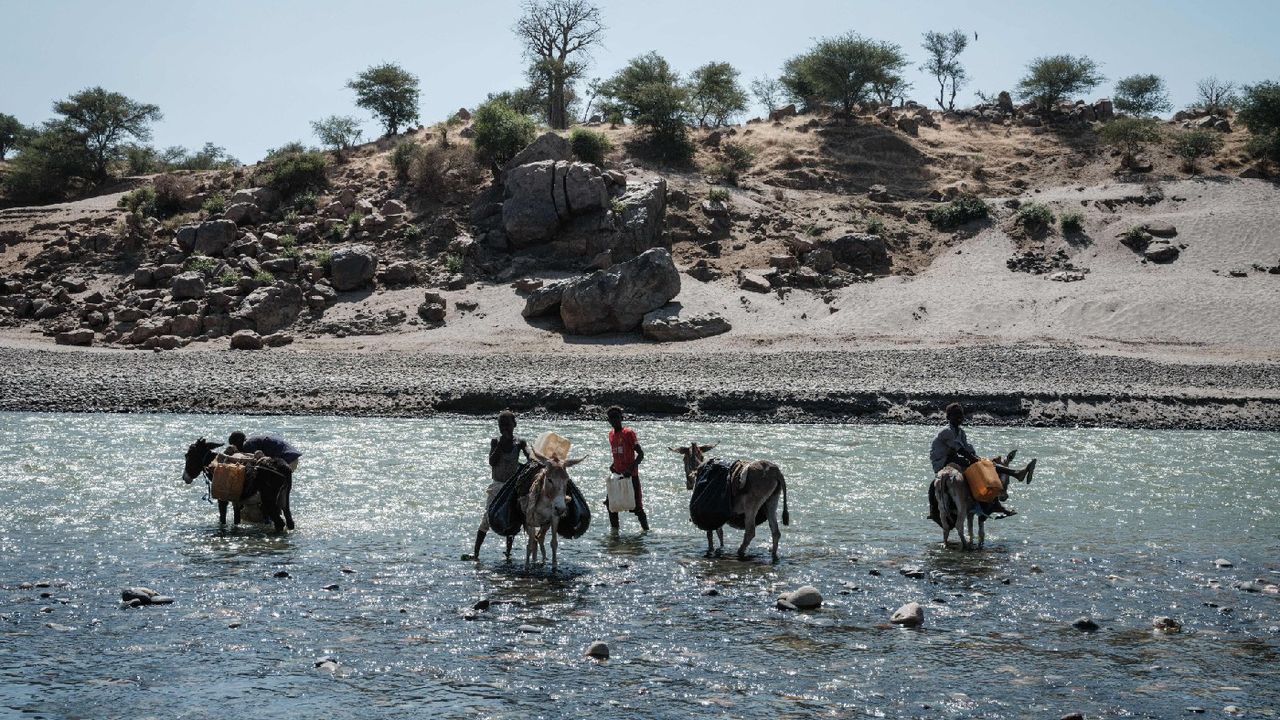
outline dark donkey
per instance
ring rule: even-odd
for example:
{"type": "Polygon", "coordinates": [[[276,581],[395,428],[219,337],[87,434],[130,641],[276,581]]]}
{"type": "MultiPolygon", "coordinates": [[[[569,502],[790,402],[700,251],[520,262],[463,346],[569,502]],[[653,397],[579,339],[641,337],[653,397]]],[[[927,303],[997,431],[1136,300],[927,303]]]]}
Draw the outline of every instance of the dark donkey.
{"type": "MultiPolygon", "coordinates": [[[[772,537],[771,557],[774,562],[779,561],[778,548],[781,534],[777,510],[780,498],[782,503],[782,525],[790,525],[790,520],[787,505],[786,481],[780,469],[775,463],[765,460],[734,462],[729,471],[729,524],[736,527],[736,516],[742,516],[744,536],[737,553],[740,560],[745,558],[747,549],[754,536],[758,518],[762,515],[768,518],[772,537]]],[[[711,460],[705,455],[716,445],[703,445],[693,442],[689,447],[667,448],[683,457],[687,489],[693,490],[700,470],[711,460]]],[[[707,530],[708,555],[713,553],[712,530],[707,530]]],[[[714,530],[719,536],[721,550],[724,543],[722,526],[714,530]]]]}
{"type": "MultiPolygon", "coordinates": [[[[233,506],[233,523],[239,525],[241,517],[243,503],[256,494],[260,494],[263,516],[273,523],[277,532],[295,527],[290,508],[290,496],[292,484],[292,472],[287,464],[278,459],[268,459],[247,469],[243,491],[238,501],[231,502],[223,500],[218,501],[220,525],[225,525],[228,505],[233,506]]],[[[189,485],[201,473],[208,475],[215,455],[214,450],[222,444],[209,442],[202,437],[188,447],[185,457],[183,480],[189,485]]]]}

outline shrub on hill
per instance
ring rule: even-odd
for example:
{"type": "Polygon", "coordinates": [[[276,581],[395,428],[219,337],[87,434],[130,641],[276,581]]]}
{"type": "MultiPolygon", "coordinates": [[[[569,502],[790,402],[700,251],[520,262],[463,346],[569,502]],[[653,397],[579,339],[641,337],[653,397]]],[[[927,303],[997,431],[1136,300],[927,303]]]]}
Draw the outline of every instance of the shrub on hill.
{"type": "Polygon", "coordinates": [[[600,88],[608,114],[619,113],[646,131],[646,146],[642,149],[657,159],[686,164],[695,151],[689,140],[687,126],[689,118],[688,88],[680,82],[680,77],[663,57],[653,51],[633,59],[612,77],[601,83],[600,88]]]}
{"type": "Polygon", "coordinates": [[[1171,142],[1171,150],[1183,160],[1183,169],[1188,172],[1195,172],[1198,168],[1198,161],[1203,158],[1211,156],[1221,149],[1224,143],[1221,133],[1215,130],[1199,129],[1181,133],[1175,136],[1171,142]]]}
{"type": "Polygon", "coordinates": [[[1147,144],[1160,142],[1160,134],[1155,120],[1144,118],[1116,118],[1102,127],[1100,137],[1103,142],[1118,149],[1122,154],[1122,165],[1127,167],[1133,164],[1136,157],[1147,144]]]}
{"type": "Polygon", "coordinates": [[[327,158],[323,152],[307,148],[299,142],[294,142],[270,151],[254,172],[256,181],[274,189],[286,197],[291,197],[306,190],[324,188],[327,184],[327,158]]]}
{"type": "Polygon", "coordinates": [[[1028,66],[1027,72],[1017,85],[1017,93],[1019,97],[1033,101],[1042,109],[1051,109],[1061,101],[1075,94],[1087,91],[1095,87],[1105,79],[1098,71],[1098,63],[1087,57],[1064,54],[1034,59],[1028,66]]]}
{"type": "Polygon", "coordinates": [[[1040,232],[1052,227],[1055,221],[1054,213],[1048,206],[1037,203],[1028,203],[1021,206],[1015,216],[1015,221],[1028,231],[1040,232]]]}
{"type": "Polygon", "coordinates": [[[1249,146],[1251,152],[1280,161],[1280,82],[1267,81],[1245,87],[1239,106],[1238,119],[1255,135],[1249,146]]]}
{"type": "Polygon", "coordinates": [[[483,162],[499,168],[535,139],[536,126],[530,118],[514,110],[499,100],[490,100],[479,106],[473,115],[471,128],[475,131],[474,142],[476,155],[483,162]]]}
{"type": "Polygon", "coordinates": [[[936,227],[942,230],[952,230],[973,221],[988,217],[989,209],[985,202],[978,198],[972,197],[964,197],[930,209],[926,214],[928,220],[936,227]]]}
{"type": "Polygon", "coordinates": [[[588,162],[603,167],[605,163],[605,157],[612,147],[608,137],[602,133],[583,128],[575,128],[569,134],[569,144],[576,158],[584,162],[588,162]]]}

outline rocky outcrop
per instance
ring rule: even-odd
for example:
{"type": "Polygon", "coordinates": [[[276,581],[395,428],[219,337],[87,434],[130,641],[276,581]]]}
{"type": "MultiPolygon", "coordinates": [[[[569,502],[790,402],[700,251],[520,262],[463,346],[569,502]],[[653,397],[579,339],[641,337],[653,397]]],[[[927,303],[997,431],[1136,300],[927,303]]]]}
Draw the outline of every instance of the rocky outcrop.
{"type": "Polygon", "coordinates": [[[354,290],[366,284],[374,278],[377,268],[377,257],[369,245],[352,245],[339,248],[332,253],[330,269],[332,285],[338,291],[354,290]]]}
{"type": "Polygon", "coordinates": [[[567,331],[573,334],[598,334],[608,332],[626,332],[634,330],[642,323],[645,314],[664,305],[677,295],[680,289],[680,278],[669,252],[656,247],[631,260],[583,278],[566,283],[560,304],[561,317],[567,331]]]}
{"type": "Polygon", "coordinates": [[[891,260],[886,243],[880,236],[864,233],[851,233],[824,244],[836,261],[847,265],[854,269],[879,275],[888,275],[891,269],[891,260]]]}
{"type": "Polygon", "coordinates": [[[562,224],[576,216],[603,209],[608,206],[608,197],[600,168],[587,163],[543,160],[515,167],[506,176],[502,218],[503,228],[512,247],[519,249],[550,240],[562,224]]]}
{"type": "Polygon", "coordinates": [[[288,326],[296,320],[305,304],[302,291],[298,286],[287,282],[277,281],[274,285],[258,288],[245,297],[238,309],[231,315],[234,329],[251,329],[263,335],[273,333],[288,326]]]}
{"type": "Polygon", "coordinates": [[[204,276],[200,272],[188,271],[175,276],[171,281],[171,291],[173,299],[177,300],[202,298],[205,294],[206,288],[204,276]]]}
{"type": "Polygon", "coordinates": [[[567,140],[551,131],[540,136],[510,159],[503,168],[507,171],[521,166],[543,161],[551,161],[566,162],[572,159],[572,151],[567,140]]]}
{"type": "Polygon", "coordinates": [[[658,175],[630,182],[625,192],[614,201],[615,213],[616,237],[611,246],[600,250],[611,249],[613,261],[630,259],[652,248],[670,246],[662,241],[662,236],[666,207],[666,180],[658,175]]]}
{"type": "Polygon", "coordinates": [[[641,326],[641,332],[647,338],[660,342],[688,341],[709,337],[727,332],[731,329],[730,323],[717,313],[711,312],[696,314],[685,314],[678,303],[673,303],[645,314],[641,326]]]}
{"type": "Polygon", "coordinates": [[[235,222],[226,219],[203,222],[196,226],[193,247],[193,253],[208,256],[220,256],[236,240],[237,226],[235,222]]]}

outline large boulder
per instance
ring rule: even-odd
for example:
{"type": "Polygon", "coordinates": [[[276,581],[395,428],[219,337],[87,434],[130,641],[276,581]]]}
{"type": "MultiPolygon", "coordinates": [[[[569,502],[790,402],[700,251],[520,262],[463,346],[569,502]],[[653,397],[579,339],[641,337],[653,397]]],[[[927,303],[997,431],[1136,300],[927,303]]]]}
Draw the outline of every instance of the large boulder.
{"type": "Polygon", "coordinates": [[[797,108],[795,104],[789,104],[789,105],[776,109],[769,114],[769,121],[779,121],[783,119],[797,115],[797,108]]]}
{"type": "Polygon", "coordinates": [[[272,210],[281,202],[281,194],[270,187],[256,187],[237,190],[227,201],[227,205],[231,206],[242,203],[252,204],[263,210],[272,210]]]}
{"type": "Polygon", "coordinates": [[[170,286],[173,299],[177,300],[201,298],[205,295],[206,289],[205,277],[200,273],[193,271],[181,273],[173,278],[170,286]]]}
{"type": "Polygon", "coordinates": [[[234,333],[230,339],[230,348],[236,350],[258,350],[263,348],[263,341],[259,334],[250,330],[241,330],[234,333]]]}
{"type": "Polygon", "coordinates": [[[824,244],[837,262],[844,263],[855,269],[880,275],[888,275],[891,268],[891,261],[885,241],[880,236],[864,233],[851,233],[824,244]]]}
{"type": "Polygon", "coordinates": [[[373,279],[377,269],[377,259],[371,247],[367,245],[352,245],[339,248],[332,253],[330,269],[332,285],[337,291],[345,291],[359,288],[373,279]]]}
{"type": "Polygon", "coordinates": [[[244,298],[239,307],[232,315],[232,322],[263,335],[275,332],[288,326],[295,321],[305,304],[302,291],[298,286],[288,282],[278,281],[274,284],[256,289],[244,298]]]}
{"type": "Polygon", "coordinates": [[[560,282],[533,289],[528,295],[525,306],[522,311],[522,317],[531,318],[550,314],[559,310],[563,295],[565,284],[560,282]]]}
{"type": "Polygon", "coordinates": [[[552,132],[547,132],[540,136],[510,159],[503,168],[508,170],[539,161],[559,161],[563,162],[571,160],[573,156],[569,143],[566,139],[552,132]]]}
{"type": "Polygon", "coordinates": [[[207,256],[215,256],[222,255],[225,249],[231,245],[236,239],[237,226],[235,222],[226,219],[202,222],[197,226],[193,249],[195,253],[207,256]]]}
{"type": "Polygon", "coordinates": [[[677,295],[680,289],[680,277],[669,252],[661,248],[654,248],[643,253],[634,259],[565,284],[560,306],[561,317],[567,331],[573,334],[594,334],[632,331],[639,326],[647,313],[664,305],[677,295]]]}
{"type": "Polygon", "coordinates": [[[645,314],[641,326],[641,332],[645,337],[658,342],[687,341],[704,338],[728,332],[732,327],[719,313],[683,314],[679,303],[673,303],[645,314]]]}
{"type": "Polygon", "coordinates": [[[667,247],[662,238],[666,206],[666,180],[659,175],[628,183],[626,192],[615,200],[614,204],[616,217],[617,233],[612,246],[612,257],[614,261],[630,259],[652,248],[667,247]]]}
{"type": "Polygon", "coordinates": [[[587,163],[542,160],[517,166],[506,174],[502,215],[503,227],[512,246],[518,248],[526,247],[551,239],[562,223],[574,217],[605,208],[609,203],[603,175],[597,166],[587,163]]]}

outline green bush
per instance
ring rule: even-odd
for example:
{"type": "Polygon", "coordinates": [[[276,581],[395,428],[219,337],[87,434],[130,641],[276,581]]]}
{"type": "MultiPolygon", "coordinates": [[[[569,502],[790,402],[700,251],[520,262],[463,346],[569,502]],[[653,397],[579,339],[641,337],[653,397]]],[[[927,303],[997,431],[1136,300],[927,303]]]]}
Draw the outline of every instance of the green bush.
{"type": "Polygon", "coordinates": [[[216,192],[206,198],[201,207],[202,211],[209,217],[214,217],[222,215],[225,211],[226,207],[226,198],[224,194],[220,192],[216,192]]]}
{"type": "Polygon", "coordinates": [[[679,163],[687,163],[694,153],[694,148],[688,137],[689,104],[688,89],[665,59],[654,51],[632,60],[613,76],[601,84],[600,90],[607,106],[623,115],[645,130],[646,136],[643,150],[654,158],[679,163]]]}
{"type": "Polygon", "coordinates": [[[324,146],[336,152],[344,152],[360,142],[362,134],[358,120],[353,117],[332,115],[318,121],[313,121],[311,125],[314,132],[324,146]]]}
{"type": "Polygon", "coordinates": [[[1042,230],[1052,227],[1055,221],[1054,213],[1048,206],[1037,203],[1027,203],[1019,208],[1015,217],[1017,223],[1030,230],[1042,230]]]}
{"type": "Polygon", "coordinates": [[[603,133],[583,128],[575,128],[569,134],[569,144],[574,154],[579,160],[603,167],[605,163],[605,156],[613,148],[607,136],[603,133]]]}
{"type": "Polygon", "coordinates": [[[117,201],[117,206],[133,213],[145,216],[154,216],[155,209],[155,190],[151,185],[145,185],[125,194],[117,201]]]}
{"type": "Polygon", "coordinates": [[[447,254],[445,257],[445,266],[448,272],[457,274],[462,271],[464,264],[464,260],[460,255],[454,254],[447,254]]]}
{"type": "Polygon", "coordinates": [[[369,68],[347,83],[347,87],[356,92],[356,105],[371,112],[383,125],[387,135],[395,135],[401,126],[416,122],[418,118],[419,82],[417,77],[395,63],[384,63],[369,68]]]}
{"type": "Polygon", "coordinates": [[[193,255],[188,257],[184,264],[184,269],[188,271],[195,271],[206,275],[210,274],[216,269],[218,262],[214,259],[206,256],[198,255],[193,255]]]}
{"type": "Polygon", "coordinates": [[[286,250],[292,248],[296,247],[298,242],[296,234],[289,233],[282,236],[279,241],[279,245],[286,250]]]}
{"type": "Polygon", "coordinates": [[[192,184],[188,179],[181,176],[170,174],[165,174],[157,177],[153,182],[155,193],[154,209],[155,207],[155,217],[163,219],[181,213],[187,197],[192,193],[192,184]]]}
{"type": "Polygon", "coordinates": [[[237,284],[239,280],[239,276],[235,271],[228,269],[223,272],[217,279],[217,283],[221,286],[226,287],[233,286],[237,284]]]}
{"type": "Polygon", "coordinates": [[[346,223],[353,233],[358,232],[365,215],[359,211],[352,211],[346,218],[346,223]]]}
{"type": "Polygon", "coordinates": [[[328,250],[322,250],[315,254],[315,262],[321,267],[328,270],[331,265],[332,259],[332,251],[328,250]]]}
{"type": "Polygon", "coordinates": [[[721,150],[724,160],[714,165],[712,169],[715,174],[724,181],[736,185],[740,175],[750,169],[754,163],[755,155],[753,151],[740,143],[730,142],[724,142],[721,146],[721,150]]]}
{"type": "Polygon", "coordinates": [[[328,160],[324,152],[308,149],[300,143],[295,142],[269,151],[266,157],[258,166],[255,175],[258,182],[276,190],[286,197],[291,197],[304,191],[324,188],[327,184],[326,172],[328,160]]]}
{"type": "Polygon", "coordinates": [[[729,202],[731,195],[729,191],[723,188],[715,187],[711,187],[708,191],[708,199],[713,202],[729,202]]]}
{"type": "Polygon", "coordinates": [[[738,82],[739,71],[726,62],[711,62],[696,69],[691,73],[688,84],[688,93],[692,116],[700,126],[721,126],[729,124],[734,117],[746,111],[748,103],[747,95],[738,82]]]}
{"type": "Polygon", "coordinates": [[[421,144],[414,140],[402,140],[395,145],[390,155],[390,161],[395,177],[403,183],[409,179],[413,161],[422,148],[421,144]]]}
{"type": "Polygon", "coordinates": [[[473,116],[472,127],[475,133],[474,146],[477,155],[483,163],[499,166],[503,165],[534,140],[536,133],[535,123],[528,117],[519,113],[500,101],[492,100],[479,106],[473,116]]]}
{"type": "Polygon", "coordinates": [[[1214,130],[1200,129],[1180,133],[1174,137],[1170,144],[1173,152],[1183,160],[1183,168],[1190,172],[1197,170],[1199,159],[1211,156],[1220,150],[1224,143],[1223,139],[1220,133],[1214,130]]]}
{"type": "Polygon", "coordinates": [[[899,45],[862,37],[856,33],[851,32],[840,36],[820,39],[807,53],[789,59],[784,63],[782,75],[779,80],[794,101],[808,107],[816,105],[835,105],[846,115],[850,115],[855,105],[868,99],[877,85],[901,87],[901,71],[909,64],[899,45]]]}
{"type": "Polygon", "coordinates": [[[313,212],[318,208],[319,197],[316,192],[307,190],[300,193],[295,196],[291,203],[292,207],[298,211],[313,212]]]}
{"type": "Polygon", "coordinates": [[[1153,73],[1144,75],[1134,75],[1121,79],[1116,83],[1114,97],[1114,106],[1116,110],[1138,117],[1149,117],[1172,108],[1163,79],[1153,73]]]}
{"type": "Polygon", "coordinates": [[[477,162],[475,153],[465,146],[432,144],[419,149],[411,164],[409,181],[420,196],[435,200],[446,200],[452,193],[464,191],[483,182],[485,178],[485,171],[477,162]]]}
{"type": "Polygon", "coordinates": [[[1238,120],[1246,126],[1254,136],[1249,146],[1250,150],[1256,154],[1268,156],[1280,162],[1280,82],[1267,81],[1244,87],[1239,106],[1238,120]]]}
{"type": "Polygon", "coordinates": [[[1060,225],[1063,233],[1077,233],[1082,232],[1083,228],[1084,218],[1082,213],[1077,211],[1064,212],[1060,217],[1060,225]]]}
{"type": "Polygon", "coordinates": [[[1104,125],[1100,132],[1100,137],[1103,142],[1120,150],[1123,156],[1122,163],[1126,166],[1131,165],[1137,156],[1147,144],[1159,142],[1160,136],[1156,120],[1141,118],[1117,118],[1104,125]]]}
{"type": "Polygon", "coordinates": [[[20,144],[20,152],[10,161],[3,179],[5,192],[12,199],[20,203],[39,203],[63,200],[77,191],[89,186],[93,167],[82,141],[68,124],[54,121],[45,123],[41,128],[30,130],[20,144]]]}
{"type": "Polygon", "coordinates": [[[1122,239],[1123,244],[1132,247],[1142,247],[1151,239],[1145,229],[1139,226],[1132,226],[1124,232],[1122,239]]]}
{"type": "Polygon", "coordinates": [[[259,270],[253,277],[255,282],[263,284],[270,284],[274,282],[275,278],[273,274],[266,270],[259,270]]]}
{"type": "Polygon", "coordinates": [[[875,215],[866,220],[865,225],[866,232],[870,234],[877,235],[883,234],[885,227],[883,220],[875,215]]]}
{"type": "Polygon", "coordinates": [[[927,219],[936,227],[942,230],[952,230],[968,223],[988,217],[990,208],[980,199],[972,197],[964,197],[930,209],[926,214],[927,219]]]}

